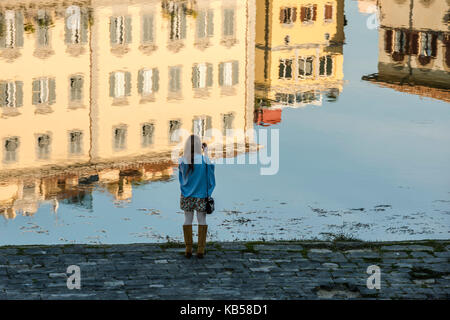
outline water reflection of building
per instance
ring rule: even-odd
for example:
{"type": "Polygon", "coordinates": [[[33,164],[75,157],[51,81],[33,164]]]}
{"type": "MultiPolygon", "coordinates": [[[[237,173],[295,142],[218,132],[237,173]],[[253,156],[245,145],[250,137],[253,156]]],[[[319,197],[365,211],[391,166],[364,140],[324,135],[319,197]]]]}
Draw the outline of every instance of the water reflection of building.
{"type": "Polygon", "coordinates": [[[448,29],[450,6],[449,1],[400,1],[378,0],[378,7],[380,19],[379,38],[379,54],[378,73],[363,77],[363,79],[375,82],[380,85],[404,92],[450,101],[450,44],[450,33],[448,29]]]}
{"type": "MultiPolygon", "coordinates": [[[[116,199],[129,199],[134,182],[166,179],[171,173],[170,152],[179,140],[173,133],[178,127],[205,136],[207,129],[214,128],[224,132],[228,129],[245,131],[252,128],[253,106],[253,58],[254,46],[250,44],[253,38],[255,6],[253,1],[161,1],[157,0],[119,1],[114,0],[54,1],[17,0],[0,2],[0,144],[0,208],[8,218],[16,215],[11,212],[34,213],[42,201],[77,203],[89,207],[90,189],[79,186],[96,182],[104,184],[116,199]],[[42,186],[52,180],[56,185],[50,193],[42,186]],[[25,210],[17,206],[24,198],[31,208],[25,210]]],[[[242,143],[248,142],[242,134],[232,135],[225,140],[237,138],[242,143]]]]}
{"type": "Polygon", "coordinates": [[[343,83],[344,1],[340,0],[292,1],[268,0],[257,0],[256,50],[255,55],[257,67],[255,73],[255,94],[258,103],[275,106],[303,106],[311,104],[320,105],[324,96],[332,100],[336,99],[342,90],[343,83]]]}

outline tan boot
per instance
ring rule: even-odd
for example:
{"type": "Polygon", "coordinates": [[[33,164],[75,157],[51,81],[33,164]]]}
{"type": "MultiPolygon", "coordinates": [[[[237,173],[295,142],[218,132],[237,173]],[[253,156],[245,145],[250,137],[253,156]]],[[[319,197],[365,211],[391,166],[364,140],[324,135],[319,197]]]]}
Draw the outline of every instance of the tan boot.
{"type": "Polygon", "coordinates": [[[207,228],[209,226],[205,225],[198,225],[198,244],[197,257],[199,258],[203,258],[205,253],[206,242],[207,228]]]}
{"type": "Polygon", "coordinates": [[[192,225],[183,225],[183,229],[185,245],[186,245],[185,256],[189,259],[192,255],[193,235],[192,237],[192,225]]]}

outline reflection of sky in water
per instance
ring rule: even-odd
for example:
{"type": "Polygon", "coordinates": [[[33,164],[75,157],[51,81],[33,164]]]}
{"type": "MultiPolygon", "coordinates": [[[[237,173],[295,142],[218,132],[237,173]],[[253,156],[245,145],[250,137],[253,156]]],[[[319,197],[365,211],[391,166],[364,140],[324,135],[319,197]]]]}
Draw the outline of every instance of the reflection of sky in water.
{"type": "MultiPolygon", "coordinates": [[[[377,71],[378,31],[366,29],[366,17],[358,13],[356,1],[347,1],[345,7],[348,24],[345,28],[346,42],[344,49],[344,75],[347,82],[336,103],[324,101],[322,106],[296,109],[283,109],[281,123],[270,127],[280,129],[280,170],[276,176],[261,176],[257,165],[218,165],[216,169],[216,212],[207,217],[212,240],[239,240],[325,238],[328,233],[337,234],[344,233],[364,240],[384,240],[448,238],[450,218],[450,114],[448,103],[382,88],[361,80],[361,76],[377,71]]],[[[133,186],[133,196],[130,202],[116,202],[108,192],[101,188],[94,189],[92,211],[60,202],[57,216],[53,213],[51,203],[43,205],[32,217],[19,216],[13,220],[3,220],[0,224],[0,244],[87,242],[118,243],[164,241],[168,239],[182,240],[181,225],[184,218],[179,208],[179,187],[176,175],[169,181],[133,186]]]]}

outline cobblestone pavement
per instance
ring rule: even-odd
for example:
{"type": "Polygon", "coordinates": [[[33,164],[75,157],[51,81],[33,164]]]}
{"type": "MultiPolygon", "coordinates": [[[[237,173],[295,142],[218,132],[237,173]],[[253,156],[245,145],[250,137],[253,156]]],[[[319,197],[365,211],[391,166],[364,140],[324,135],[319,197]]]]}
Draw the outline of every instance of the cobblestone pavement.
{"type": "Polygon", "coordinates": [[[305,242],[227,243],[208,243],[206,256],[203,260],[195,258],[186,259],[179,244],[139,244],[94,246],[90,245],[18,246],[0,247],[0,299],[307,299],[335,298],[420,299],[448,299],[450,292],[449,256],[450,241],[424,241],[393,243],[339,242],[305,242]],[[368,276],[367,269],[371,264],[381,267],[381,289],[368,289],[366,283],[368,276]],[[79,265],[81,273],[81,289],[68,289],[67,280],[73,273],[66,273],[69,265],[79,265]]]}

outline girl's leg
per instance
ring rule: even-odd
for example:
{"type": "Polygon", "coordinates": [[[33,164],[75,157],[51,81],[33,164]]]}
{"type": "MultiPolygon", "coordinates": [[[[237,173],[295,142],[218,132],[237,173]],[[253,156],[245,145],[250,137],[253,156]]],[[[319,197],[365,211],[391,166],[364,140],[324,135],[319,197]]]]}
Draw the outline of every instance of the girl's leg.
{"type": "Polygon", "coordinates": [[[198,225],[206,225],[206,212],[197,211],[197,217],[198,225]]]}
{"type": "Polygon", "coordinates": [[[193,241],[192,232],[193,212],[187,211],[185,211],[185,221],[183,227],[184,238],[186,247],[185,254],[186,257],[189,258],[192,256],[192,247],[193,241]]]}
{"type": "Polygon", "coordinates": [[[194,213],[193,211],[185,211],[185,220],[184,225],[192,225],[194,213]]]}
{"type": "Polygon", "coordinates": [[[206,241],[207,230],[206,219],[206,212],[201,212],[197,211],[198,231],[198,244],[197,257],[202,259],[205,253],[206,241]]]}

